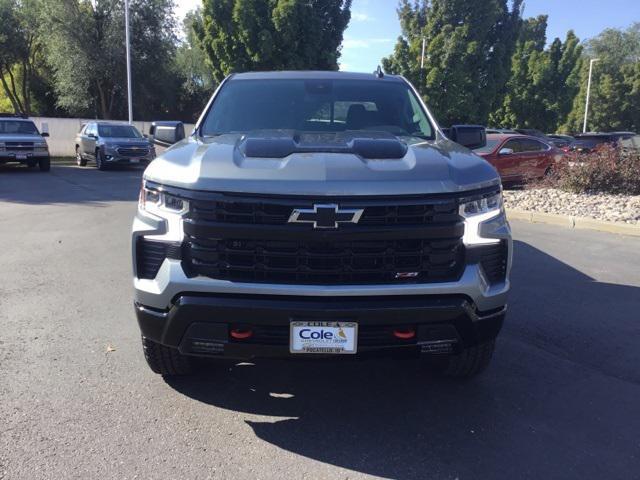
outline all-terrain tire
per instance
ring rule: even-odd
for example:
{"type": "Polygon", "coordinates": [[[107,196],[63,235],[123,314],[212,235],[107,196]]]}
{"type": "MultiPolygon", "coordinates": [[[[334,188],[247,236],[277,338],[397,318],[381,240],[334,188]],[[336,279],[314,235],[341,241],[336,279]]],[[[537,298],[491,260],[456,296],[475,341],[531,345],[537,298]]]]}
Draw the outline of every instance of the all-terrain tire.
{"type": "Polygon", "coordinates": [[[477,375],[483,371],[489,364],[492,358],[495,346],[495,340],[489,342],[480,344],[466,349],[459,354],[449,356],[441,372],[443,376],[454,378],[469,378],[477,375]]]}
{"type": "Polygon", "coordinates": [[[153,372],[165,376],[178,376],[187,375],[192,372],[192,366],[191,359],[187,356],[181,354],[177,349],[165,346],[151,340],[143,336],[142,341],[143,350],[146,361],[153,372]]]}
{"type": "Polygon", "coordinates": [[[43,158],[39,159],[38,163],[40,171],[45,172],[51,171],[50,170],[50,157],[45,157],[47,158],[43,158]]]}

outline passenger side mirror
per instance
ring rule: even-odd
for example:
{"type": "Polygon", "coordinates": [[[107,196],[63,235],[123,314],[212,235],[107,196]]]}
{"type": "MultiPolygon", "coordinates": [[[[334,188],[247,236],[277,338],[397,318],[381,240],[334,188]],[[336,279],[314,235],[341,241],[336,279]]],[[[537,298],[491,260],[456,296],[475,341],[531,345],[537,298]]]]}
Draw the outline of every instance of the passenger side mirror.
{"type": "Polygon", "coordinates": [[[499,154],[500,155],[510,155],[514,153],[514,150],[510,148],[505,148],[507,147],[500,149],[499,154]]]}
{"type": "Polygon", "coordinates": [[[43,137],[48,137],[50,136],[48,132],[44,131],[46,132],[42,132],[41,135],[43,137]]]}
{"type": "Polygon", "coordinates": [[[164,146],[172,145],[184,139],[185,137],[184,123],[177,121],[157,121],[152,123],[149,132],[148,138],[154,143],[164,146]]]}
{"type": "Polygon", "coordinates": [[[448,138],[461,145],[470,149],[477,149],[486,146],[486,130],[484,126],[474,125],[452,125],[448,131],[448,138]]]}
{"type": "Polygon", "coordinates": [[[41,125],[40,131],[42,137],[49,137],[49,134],[48,123],[44,122],[41,125]]]}

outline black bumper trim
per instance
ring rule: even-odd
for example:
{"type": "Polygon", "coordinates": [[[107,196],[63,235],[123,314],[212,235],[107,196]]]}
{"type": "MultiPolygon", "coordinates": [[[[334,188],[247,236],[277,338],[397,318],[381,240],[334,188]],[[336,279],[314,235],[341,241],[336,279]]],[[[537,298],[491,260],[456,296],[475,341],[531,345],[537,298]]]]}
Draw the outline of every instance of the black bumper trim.
{"type": "Polygon", "coordinates": [[[463,296],[400,296],[369,298],[353,297],[325,299],[302,297],[289,297],[250,295],[183,294],[177,297],[169,311],[159,311],[135,303],[135,308],[142,335],[162,344],[180,349],[184,354],[219,355],[237,358],[248,358],[256,356],[289,356],[288,345],[263,344],[252,342],[242,343],[229,339],[228,330],[231,325],[255,325],[264,330],[282,330],[293,319],[343,321],[356,321],[363,327],[377,329],[393,326],[414,326],[419,333],[417,338],[405,344],[394,342],[391,337],[388,344],[382,343],[359,346],[359,353],[390,350],[410,350],[418,354],[420,342],[439,340],[439,332],[449,339],[453,331],[457,337],[457,348],[463,348],[494,339],[501,329],[505,313],[505,308],[482,314],[476,311],[471,301],[463,296]],[[196,351],[193,347],[194,340],[204,347],[196,351]]]}

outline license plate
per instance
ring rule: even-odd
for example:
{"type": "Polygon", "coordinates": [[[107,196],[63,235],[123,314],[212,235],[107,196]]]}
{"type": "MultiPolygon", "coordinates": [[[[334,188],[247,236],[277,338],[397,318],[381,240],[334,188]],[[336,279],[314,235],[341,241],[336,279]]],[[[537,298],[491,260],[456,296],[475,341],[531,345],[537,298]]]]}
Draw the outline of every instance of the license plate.
{"type": "Polygon", "coordinates": [[[19,160],[25,160],[27,159],[27,155],[25,154],[16,154],[16,159],[19,160]]]}
{"type": "Polygon", "coordinates": [[[134,159],[130,159],[130,163],[132,163],[136,164],[140,162],[140,159],[136,159],[138,158],[134,159]]]}
{"type": "Polygon", "coordinates": [[[358,324],[355,322],[331,322],[293,321],[290,325],[290,353],[325,354],[355,354],[357,351],[357,342],[358,324]]]}

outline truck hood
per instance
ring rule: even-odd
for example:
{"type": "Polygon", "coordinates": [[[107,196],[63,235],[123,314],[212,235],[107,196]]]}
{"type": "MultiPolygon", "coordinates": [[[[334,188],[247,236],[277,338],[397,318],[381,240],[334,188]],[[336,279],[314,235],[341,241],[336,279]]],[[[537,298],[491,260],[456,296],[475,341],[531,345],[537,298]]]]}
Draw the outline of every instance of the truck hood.
{"type": "Polygon", "coordinates": [[[193,190],[266,194],[337,196],[370,195],[404,195],[460,192],[499,185],[500,179],[495,169],[487,162],[467,149],[446,139],[414,143],[403,149],[401,158],[366,158],[355,153],[324,151],[298,151],[279,158],[248,156],[243,146],[245,136],[228,134],[204,140],[191,137],[173,145],[147,167],[143,178],[158,183],[193,190]]]}
{"type": "Polygon", "coordinates": [[[45,142],[45,139],[39,135],[12,134],[0,134],[0,143],[11,142],[36,142],[40,143],[45,142]]]}

